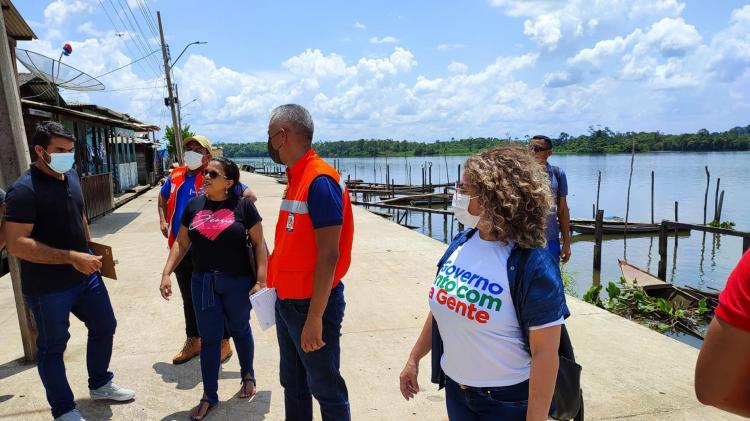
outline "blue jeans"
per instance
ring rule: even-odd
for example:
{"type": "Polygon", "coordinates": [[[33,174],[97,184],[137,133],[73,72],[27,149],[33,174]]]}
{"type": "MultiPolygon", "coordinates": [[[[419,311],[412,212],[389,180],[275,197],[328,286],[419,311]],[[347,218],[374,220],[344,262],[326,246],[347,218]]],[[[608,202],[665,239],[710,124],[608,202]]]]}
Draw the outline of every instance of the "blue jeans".
{"type": "Polygon", "coordinates": [[[301,349],[301,334],[309,312],[310,299],[281,299],[276,301],[276,328],[280,351],[280,380],[284,390],[286,419],[296,421],[312,421],[312,395],[318,400],[323,420],[347,421],[351,419],[347,388],[344,380],[340,373],[340,346],[341,326],[345,310],[344,287],[341,281],[331,292],[322,320],[323,324],[322,337],[326,345],[317,351],[306,353],[301,349]]]}
{"type": "Polygon", "coordinates": [[[559,262],[560,260],[561,248],[561,244],[559,240],[548,240],[547,245],[547,250],[553,258],[555,262],[559,262]]]}
{"type": "Polygon", "coordinates": [[[529,380],[508,387],[486,387],[482,388],[461,386],[448,377],[446,381],[446,402],[449,421],[492,421],[496,420],[511,421],[525,421],[528,403],[529,380]]]}
{"type": "Polygon", "coordinates": [[[226,324],[234,341],[241,369],[241,375],[244,379],[249,373],[249,378],[255,381],[253,365],[254,351],[253,339],[249,321],[251,306],[249,295],[252,280],[247,276],[237,276],[214,272],[192,273],[192,299],[195,310],[198,329],[201,339],[200,363],[205,395],[212,405],[218,404],[219,400],[217,395],[220,364],[220,348],[226,324]]]}
{"type": "Polygon", "coordinates": [[[105,284],[98,274],[68,290],[35,296],[24,296],[26,303],[32,312],[38,329],[37,346],[37,361],[39,374],[45,388],[47,400],[51,407],[53,417],[58,417],[76,408],[73,394],[66,377],[63,355],[70,337],[69,330],[69,317],[71,313],[84,323],[88,330],[87,356],[88,382],[89,389],[96,389],[107,384],[114,376],[108,370],[112,352],[113,338],[117,324],[105,284]]]}

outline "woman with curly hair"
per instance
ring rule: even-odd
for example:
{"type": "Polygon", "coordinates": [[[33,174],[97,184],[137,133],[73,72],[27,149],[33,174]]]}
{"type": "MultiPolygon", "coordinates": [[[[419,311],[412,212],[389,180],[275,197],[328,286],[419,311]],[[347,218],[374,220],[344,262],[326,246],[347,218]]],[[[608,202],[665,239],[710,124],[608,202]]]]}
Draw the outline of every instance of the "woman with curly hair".
{"type": "Polygon", "coordinates": [[[552,200],[547,175],[526,150],[510,147],[497,147],[472,156],[466,162],[464,175],[456,188],[453,203],[456,218],[469,229],[456,237],[439,262],[437,274],[428,294],[430,314],[400,376],[401,393],[407,400],[414,397],[419,389],[417,378],[419,361],[431,350],[433,357],[432,381],[446,388],[447,413],[451,421],[476,420],[547,420],[559,366],[558,351],[562,325],[568,314],[558,265],[545,249],[545,225],[552,208],[552,200]]]}

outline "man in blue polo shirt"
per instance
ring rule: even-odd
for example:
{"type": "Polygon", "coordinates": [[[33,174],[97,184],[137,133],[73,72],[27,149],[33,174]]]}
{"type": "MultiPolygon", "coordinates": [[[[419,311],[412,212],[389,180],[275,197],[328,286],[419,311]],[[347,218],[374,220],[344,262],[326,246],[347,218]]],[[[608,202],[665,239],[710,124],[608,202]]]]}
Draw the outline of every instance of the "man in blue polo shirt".
{"type": "Polygon", "coordinates": [[[55,420],[70,421],[82,420],[66,377],[63,355],[69,338],[69,318],[71,313],[84,322],[89,332],[86,358],[89,377],[88,384],[91,398],[124,401],[133,400],[135,393],[112,382],[113,374],[108,371],[111,357],[116,321],[106,287],[100,276],[101,257],[90,254],[88,244],[90,239],[79,178],[74,169],[74,136],[58,122],[48,121],[37,125],[32,141],[37,160],[32,167],[15,182],[8,192],[5,225],[8,253],[21,259],[22,290],[26,303],[32,312],[39,332],[37,339],[37,356],[38,370],[55,420]]]}
{"type": "Polygon", "coordinates": [[[552,153],[552,143],[549,137],[542,135],[536,135],[530,141],[529,148],[539,163],[546,167],[550,181],[550,186],[554,203],[554,212],[549,216],[547,228],[547,249],[556,261],[567,263],[571,255],[570,226],[570,213],[567,203],[568,187],[566,174],[561,168],[549,164],[548,160],[552,153]],[[560,239],[562,234],[562,246],[560,239]]]}

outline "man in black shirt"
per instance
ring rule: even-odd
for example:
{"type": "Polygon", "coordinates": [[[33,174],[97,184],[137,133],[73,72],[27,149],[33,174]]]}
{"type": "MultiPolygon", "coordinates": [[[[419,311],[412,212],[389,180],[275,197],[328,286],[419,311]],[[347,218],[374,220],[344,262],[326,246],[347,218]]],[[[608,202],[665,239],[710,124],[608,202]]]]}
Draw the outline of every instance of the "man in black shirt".
{"type": "Polygon", "coordinates": [[[37,159],[30,169],[13,184],[6,197],[5,227],[8,252],[21,260],[22,289],[26,303],[32,312],[38,329],[37,346],[38,369],[55,420],[70,421],[84,420],[75,405],[73,394],[66,378],[63,356],[70,335],[68,331],[70,312],[84,323],[88,330],[87,363],[91,398],[121,401],[133,400],[134,392],[118,386],[112,382],[113,375],[108,369],[111,357],[116,321],[106,288],[98,271],[101,267],[101,256],[94,256],[89,253],[88,243],[90,236],[83,211],[84,205],[79,178],[72,168],[74,161],[74,136],[59,123],[50,121],[38,124],[33,139],[33,146],[37,159]]]}

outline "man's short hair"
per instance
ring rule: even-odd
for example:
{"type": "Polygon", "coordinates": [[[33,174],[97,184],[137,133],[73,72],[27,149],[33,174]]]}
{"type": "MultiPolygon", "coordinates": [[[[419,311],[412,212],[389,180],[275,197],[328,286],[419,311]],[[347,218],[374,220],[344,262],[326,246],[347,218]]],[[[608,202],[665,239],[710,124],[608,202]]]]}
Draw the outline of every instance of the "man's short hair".
{"type": "Polygon", "coordinates": [[[57,121],[45,121],[36,125],[32,140],[32,145],[38,145],[46,149],[50,142],[51,138],[56,137],[60,137],[68,139],[73,142],[75,142],[75,138],[71,131],[70,131],[57,121]]]}
{"type": "Polygon", "coordinates": [[[532,140],[543,140],[545,143],[545,147],[551,149],[552,149],[552,142],[550,138],[544,135],[536,135],[532,137],[532,140]]]}
{"type": "Polygon", "coordinates": [[[300,105],[296,104],[286,104],[276,107],[271,113],[270,122],[280,121],[289,125],[299,134],[304,136],[304,137],[312,142],[314,130],[314,124],[311,116],[307,109],[300,105]]]}

